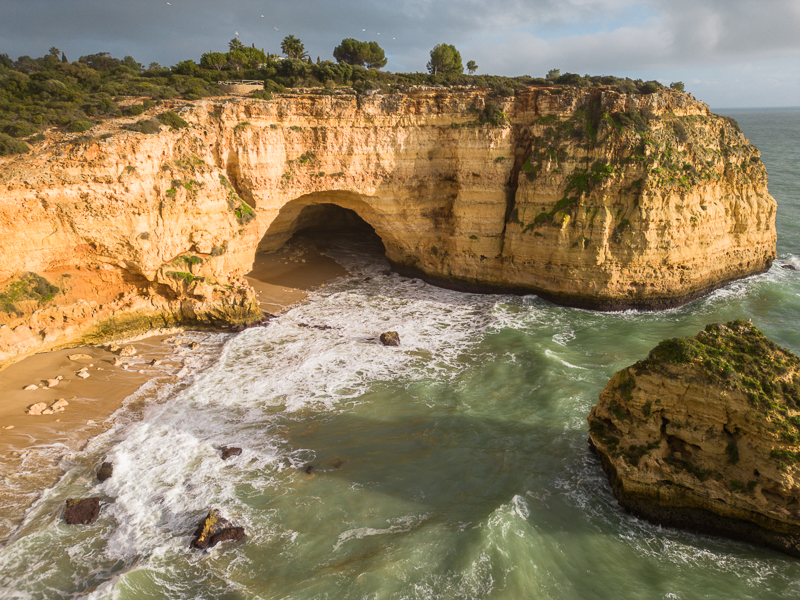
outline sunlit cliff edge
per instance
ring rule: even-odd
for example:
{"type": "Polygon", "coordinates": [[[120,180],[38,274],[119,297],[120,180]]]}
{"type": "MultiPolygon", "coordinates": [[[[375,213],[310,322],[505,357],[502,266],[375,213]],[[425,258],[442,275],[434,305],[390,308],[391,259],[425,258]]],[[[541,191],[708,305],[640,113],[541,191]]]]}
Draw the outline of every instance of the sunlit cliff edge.
{"type": "Polygon", "coordinates": [[[117,119],[98,125],[87,135],[53,133],[27,155],[0,159],[0,292],[31,283],[30,272],[43,277],[60,291],[34,301],[22,299],[0,313],[0,366],[37,351],[114,339],[177,324],[223,325],[257,320],[261,315],[255,296],[243,277],[251,268],[257,250],[276,250],[297,230],[331,218],[330,204],[355,211],[383,240],[387,257],[397,271],[457,289],[533,293],[560,304],[599,309],[658,309],[682,304],[734,279],[766,270],[775,256],[775,202],[767,190],[766,172],[758,152],[731,121],[711,114],[706,105],[674,90],[628,95],[602,88],[552,88],[534,88],[507,98],[479,89],[414,89],[398,94],[285,94],[266,100],[241,98],[207,99],[173,107],[190,126],[146,135],[123,129],[135,119],[117,119]]]}

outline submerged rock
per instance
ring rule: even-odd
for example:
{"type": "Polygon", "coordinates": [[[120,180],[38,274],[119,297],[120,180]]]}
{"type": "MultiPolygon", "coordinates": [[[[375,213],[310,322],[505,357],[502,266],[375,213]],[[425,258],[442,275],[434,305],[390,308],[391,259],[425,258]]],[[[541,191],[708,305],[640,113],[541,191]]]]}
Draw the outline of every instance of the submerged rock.
{"type": "Polygon", "coordinates": [[[113,464],[110,462],[103,462],[98,470],[96,474],[97,479],[102,482],[112,477],[113,473],[113,464]]]}
{"type": "Polygon", "coordinates": [[[385,332],[380,335],[380,339],[381,343],[385,346],[400,346],[400,337],[398,333],[394,331],[388,331],[390,332],[385,332]]]}
{"type": "Polygon", "coordinates": [[[221,456],[223,460],[227,460],[229,458],[240,455],[242,451],[242,449],[238,447],[221,447],[221,456]]]}
{"type": "Polygon", "coordinates": [[[244,537],[245,532],[243,527],[234,526],[227,520],[223,518],[217,509],[211,509],[208,515],[202,520],[194,534],[194,538],[189,547],[203,549],[212,547],[221,541],[232,540],[237,541],[244,537]]]}
{"type": "Polygon", "coordinates": [[[99,514],[100,506],[100,497],[92,497],[83,499],[67,499],[64,516],[65,520],[68,524],[90,524],[94,522],[99,514]]]}
{"type": "Polygon", "coordinates": [[[620,504],[637,516],[662,524],[764,545],[800,558],[800,504],[797,491],[800,487],[800,359],[769,340],[749,322],[738,321],[711,325],[694,337],[662,341],[644,360],[613,375],[589,416],[590,445],[600,459],[620,504]]]}

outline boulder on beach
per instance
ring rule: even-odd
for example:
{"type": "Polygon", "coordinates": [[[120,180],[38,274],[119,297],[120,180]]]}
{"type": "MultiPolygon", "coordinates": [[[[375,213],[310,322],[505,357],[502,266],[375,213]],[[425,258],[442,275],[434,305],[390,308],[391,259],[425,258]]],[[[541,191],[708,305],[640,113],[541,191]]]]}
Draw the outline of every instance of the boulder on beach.
{"type": "Polygon", "coordinates": [[[54,387],[59,384],[61,380],[60,378],[56,378],[54,379],[48,379],[47,382],[47,387],[50,388],[54,387]]]}
{"type": "Polygon", "coordinates": [[[119,355],[122,357],[131,357],[136,355],[137,351],[135,347],[133,346],[126,346],[120,350],[119,355]]]}
{"type": "Polygon", "coordinates": [[[230,540],[239,541],[245,534],[243,527],[233,526],[227,519],[223,518],[217,509],[211,509],[209,513],[200,523],[194,534],[194,538],[189,546],[192,548],[204,549],[212,547],[218,543],[223,541],[230,540]]]}
{"type": "Polygon", "coordinates": [[[98,470],[96,474],[97,479],[101,482],[103,482],[113,476],[113,464],[110,462],[103,462],[98,470]]]}
{"type": "Polygon", "coordinates": [[[76,376],[80,378],[86,379],[86,378],[90,377],[90,373],[89,373],[87,368],[84,368],[76,372],[76,376]]]}
{"type": "Polygon", "coordinates": [[[46,408],[47,410],[47,404],[44,402],[38,402],[28,407],[27,414],[36,416],[41,415],[46,408]]]}
{"type": "Polygon", "coordinates": [[[99,514],[100,506],[100,497],[92,497],[83,499],[67,499],[64,517],[66,522],[71,525],[80,524],[90,524],[94,522],[99,514]]]}
{"type": "Polygon", "coordinates": [[[54,412],[63,412],[69,403],[63,398],[57,400],[50,406],[50,410],[54,412]]]}
{"type": "Polygon", "coordinates": [[[398,333],[394,331],[388,331],[390,332],[385,332],[380,335],[380,339],[381,343],[385,346],[400,346],[400,337],[398,333]]]}
{"type": "Polygon", "coordinates": [[[39,389],[39,387],[35,384],[31,384],[23,388],[24,391],[30,391],[39,389]]]}
{"type": "Polygon", "coordinates": [[[68,355],[68,359],[72,361],[87,360],[92,360],[92,356],[91,356],[87,354],[77,353],[79,354],[74,354],[68,355]]]}
{"type": "Polygon", "coordinates": [[[221,447],[221,456],[223,460],[227,460],[229,458],[240,455],[242,451],[242,449],[238,447],[221,447]]]}
{"type": "Polygon", "coordinates": [[[736,321],[725,324],[712,324],[693,337],[666,340],[657,345],[645,359],[616,373],[601,393],[598,402],[589,415],[590,446],[599,457],[619,503],[635,515],[660,524],[751,542],[800,557],[800,514],[797,491],[800,487],[800,358],[772,342],[750,322],[736,321]]]}

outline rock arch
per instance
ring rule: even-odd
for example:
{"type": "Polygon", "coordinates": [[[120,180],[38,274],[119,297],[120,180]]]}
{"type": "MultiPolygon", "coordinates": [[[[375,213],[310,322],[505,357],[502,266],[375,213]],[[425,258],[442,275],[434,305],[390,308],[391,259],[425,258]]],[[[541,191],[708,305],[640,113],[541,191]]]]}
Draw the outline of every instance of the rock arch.
{"type": "Polygon", "coordinates": [[[277,250],[298,231],[337,220],[344,226],[349,217],[342,209],[348,211],[373,229],[383,243],[387,257],[391,258],[392,250],[397,250],[399,245],[391,228],[396,229],[396,224],[390,225],[389,216],[374,205],[382,199],[343,190],[333,190],[305,194],[283,205],[269,225],[258,245],[257,252],[267,252],[277,250]]]}

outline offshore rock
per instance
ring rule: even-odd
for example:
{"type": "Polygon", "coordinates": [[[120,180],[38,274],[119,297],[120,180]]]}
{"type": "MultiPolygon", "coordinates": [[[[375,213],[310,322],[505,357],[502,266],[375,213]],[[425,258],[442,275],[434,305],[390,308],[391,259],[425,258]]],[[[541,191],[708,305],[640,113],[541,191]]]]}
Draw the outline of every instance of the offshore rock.
{"type": "Polygon", "coordinates": [[[71,525],[80,524],[90,524],[94,522],[99,514],[100,506],[100,497],[92,497],[83,499],[67,499],[64,516],[66,523],[71,525]]]}
{"type": "Polygon", "coordinates": [[[400,337],[398,333],[393,331],[385,332],[380,335],[380,342],[385,346],[400,346],[400,337]]]}
{"type": "Polygon", "coordinates": [[[613,375],[589,416],[591,446],[601,460],[619,503],[632,513],[657,523],[742,540],[800,557],[800,359],[769,340],[749,322],[738,321],[712,325],[693,337],[663,341],[645,359],[613,375]]]}
{"type": "Polygon", "coordinates": [[[241,447],[220,447],[222,460],[228,460],[229,458],[241,455],[242,451],[241,447]]]}
{"type": "Polygon", "coordinates": [[[0,158],[0,293],[13,284],[32,293],[0,316],[0,367],[31,353],[68,346],[93,345],[175,326],[242,326],[263,318],[255,294],[243,276],[251,270],[256,252],[277,250],[299,229],[351,223],[356,216],[371,225],[383,242],[388,260],[398,272],[459,290],[530,292],[560,304],[599,309],[658,309],[682,304],[734,279],[766,270],[775,256],[775,202],[767,191],[766,171],[758,153],[731,120],[711,114],[706,105],[672,89],[652,94],[626,94],[607,88],[567,88],[531,87],[508,98],[480,88],[421,88],[390,95],[331,95],[297,92],[273,96],[273,100],[218,98],[187,103],[178,109],[190,127],[147,135],[125,129],[131,118],[112,119],[93,128],[99,138],[53,132],[29,154],[0,158]]]}
{"type": "Polygon", "coordinates": [[[113,476],[113,463],[109,462],[103,462],[98,470],[96,474],[97,479],[101,482],[103,482],[113,476]]]}
{"type": "Polygon", "coordinates": [[[194,534],[194,538],[189,547],[203,549],[212,547],[221,541],[232,540],[237,541],[244,537],[244,527],[234,527],[228,520],[223,518],[217,509],[211,509],[209,513],[199,525],[194,534]]]}

